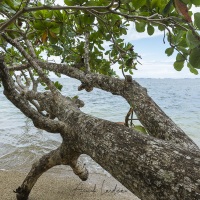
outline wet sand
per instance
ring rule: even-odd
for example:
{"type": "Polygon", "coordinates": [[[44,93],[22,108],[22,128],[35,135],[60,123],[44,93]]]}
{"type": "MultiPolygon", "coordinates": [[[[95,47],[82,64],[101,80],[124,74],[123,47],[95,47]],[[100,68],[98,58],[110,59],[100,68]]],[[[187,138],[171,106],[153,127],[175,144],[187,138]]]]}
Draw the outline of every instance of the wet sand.
{"type": "MultiPolygon", "coordinates": [[[[136,197],[124,187],[116,180],[112,177],[100,174],[90,174],[88,181],[83,182],[75,175],[73,174],[71,170],[67,170],[64,174],[59,168],[50,170],[42,175],[37,182],[30,193],[29,200],[140,200],[136,197]]],[[[16,200],[15,193],[12,191],[21,185],[27,174],[27,172],[13,171],[0,170],[0,200],[16,200]]]]}

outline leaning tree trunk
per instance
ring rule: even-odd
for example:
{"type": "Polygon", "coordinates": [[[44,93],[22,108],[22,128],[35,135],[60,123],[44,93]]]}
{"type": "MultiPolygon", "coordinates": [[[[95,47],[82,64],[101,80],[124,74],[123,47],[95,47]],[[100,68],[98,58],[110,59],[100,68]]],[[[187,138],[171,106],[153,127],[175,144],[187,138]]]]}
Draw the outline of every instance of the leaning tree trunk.
{"type": "Polygon", "coordinates": [[[1,60],[0,65],[0,76],[3,83],[5,96],[28,117],[31,118],[35,126],[42,129],[53,133],[59,132],[64,140],[59,148],[42,157],[39,161],[34,164],[31,170],[22,184],[16,191],[18,200],[24,200],[28,198],[30,192],[40,175],[52,167],[61,164],[70,165],[76,174],[83,180],[87,180],[88,172],[82,164],[78,162],[78,157],[82,154],[87,154],[127,188],[141,199],[149,200],[188,199],[200,199],[200,153],[198,148],[186,134],[171,121],[160,109],[147,94],[145,90],[134,81],[130,82],[99,75],[89,73],[86,75],[80,71],[66,66],[61,66],[56,68],[51,64],[42,64],[37,61],[30,63],[35,66],[39,65],[45,67],[54,71],[58,71],[76,78],[82,81],[81,87],[89,91],[93,87],[97,87],[122,96],[129,102],[131,106],[134,105],[135,111],[143,125],[147,128],[150,135],[145,135],[130,128],[108,121],[89,116],[79,110],[80,102],[75,102],[63,96],[57,91],[41,93],[34,90],[27,90],[27,87],[23,88],[17,90],[15,85],[6,67],[1,60]],[[30,105],[31,101],[36,101],[41,109],[48,113],[51,118],[43,115],[30,105]]]}

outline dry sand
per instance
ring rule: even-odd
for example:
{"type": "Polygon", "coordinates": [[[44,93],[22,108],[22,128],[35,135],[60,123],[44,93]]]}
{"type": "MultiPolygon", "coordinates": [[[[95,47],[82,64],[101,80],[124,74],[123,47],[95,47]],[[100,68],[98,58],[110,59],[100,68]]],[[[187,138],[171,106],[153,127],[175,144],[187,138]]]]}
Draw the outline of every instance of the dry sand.
{"type": "MultiPolygon", "coordinates": [[[[61,172],[58,168],[50,170],[42,175],[37,182],[30,193],[29,200],[140,200],[136,197],[112,177],[105,176],[100,174],[90,174],[88,181],[83,182],[69,170],[65,171],[65,173],[61,172]]],[[[18,186],[20,186],[27,174],[27,172],[12,171],[0,170],[0,200],[16,200],[14,191],[18,186]]]]}

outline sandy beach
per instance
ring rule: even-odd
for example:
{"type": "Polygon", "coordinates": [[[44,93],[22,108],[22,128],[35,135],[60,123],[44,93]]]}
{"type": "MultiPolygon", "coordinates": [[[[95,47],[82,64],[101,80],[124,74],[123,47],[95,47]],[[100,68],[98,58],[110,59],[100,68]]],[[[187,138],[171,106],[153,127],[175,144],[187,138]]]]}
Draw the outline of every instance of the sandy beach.
{"type": "MultiPolygon", "coordinates": [[[[116,180],[112,177],[100,174],[90,174],[88,181],[83,182],[76,176],[72,172],[71,170],[67,170],[65,173],[57,168],[50,170],[42,175],[37,182],[30,193],[29,200],[123,200],[140,200],[136,197],[124,187],[116,180]]],[[[27,174],[27,172],[0,170],[0,188],[1,200],[16,200],[15,194],[13,190],[20,186],[27,174]]]]}

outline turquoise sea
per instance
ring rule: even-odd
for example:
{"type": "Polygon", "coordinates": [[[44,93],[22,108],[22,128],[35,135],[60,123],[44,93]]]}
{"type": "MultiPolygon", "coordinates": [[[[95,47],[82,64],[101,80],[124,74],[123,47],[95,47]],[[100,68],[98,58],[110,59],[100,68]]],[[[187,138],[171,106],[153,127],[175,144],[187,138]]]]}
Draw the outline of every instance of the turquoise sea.
{"type": "MultiPolygon", "coordinates": [[[[61,141],[61,138],[59,134],[52,134],[35,128],[30,120],[24,116],[21,112],[10,103],[3,94],[3,89],[1,86],[0,91],[0,169],[11,170],[26,170],[30,168],[33,162],[39,158],[44,154],[58,147],[61,141]]],[[[147,88],[149,94],[154,100],[166,113],[169,116],[200,146],[200,79],[136,79],[142,86],[147,88]]],[[[123,121],[129,107],[125,100],[121,97],[115,96],[107,92],[96,89],[89,93],[82,91],[78,92],[77,87],[79,86],[80,82],[76,80],[68,78],[63,78],[59,81],[63,84],[63,92],[64,94],[72,97],[76,95],[86,103],[82,110],[87,113],[94,116],[116,122],[123,121]]],[[[82,156],[82,160],[86,163],[92,172],[98,172],[103,173],[103,170],[87,156],[82,156]]]]}

